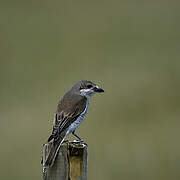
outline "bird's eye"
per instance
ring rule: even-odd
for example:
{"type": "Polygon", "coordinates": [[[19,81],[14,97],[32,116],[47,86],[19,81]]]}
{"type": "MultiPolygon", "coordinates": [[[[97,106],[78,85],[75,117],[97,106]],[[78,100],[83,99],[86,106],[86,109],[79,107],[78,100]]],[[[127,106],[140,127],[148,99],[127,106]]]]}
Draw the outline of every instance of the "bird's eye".
{"type": "Polygon", "coordinates": [[[93,87],[93,86],[89,84],[90,85],[87,85],[88,90],[89,89],[93,87]]]}

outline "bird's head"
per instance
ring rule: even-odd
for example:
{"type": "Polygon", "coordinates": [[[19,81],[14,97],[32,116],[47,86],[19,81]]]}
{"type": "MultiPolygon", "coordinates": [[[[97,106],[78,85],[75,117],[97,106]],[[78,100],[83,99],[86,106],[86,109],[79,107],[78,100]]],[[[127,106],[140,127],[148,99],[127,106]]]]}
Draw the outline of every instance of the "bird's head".
{"type": "Polygon", "coordinates": [[[73,86],[74,89],[80,93],[80,95],[86,96],[88,98],[92,96],[93,94],[98,93],[104,92],[104,90],[94,83],[90,81],[84,80],[82,80],[80,81],[73,86]]]}

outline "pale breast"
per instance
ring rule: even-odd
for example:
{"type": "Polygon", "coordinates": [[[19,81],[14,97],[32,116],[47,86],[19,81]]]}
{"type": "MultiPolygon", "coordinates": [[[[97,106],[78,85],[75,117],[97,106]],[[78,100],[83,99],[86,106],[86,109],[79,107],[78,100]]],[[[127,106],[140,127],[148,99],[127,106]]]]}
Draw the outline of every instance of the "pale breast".
{"type": "Polygon", "coordinates": [[[74,131],[77,129],[75,128],[78,128],[80,124],[81,124],[84,119],[86,114],[87,114],[89,103],[89,99],[88,99],[86,104],[86,108],[85,109],[77,119],[77,120],[72,123],[69,128],[66,134],[67,135],[68,135],[74,131]]]}

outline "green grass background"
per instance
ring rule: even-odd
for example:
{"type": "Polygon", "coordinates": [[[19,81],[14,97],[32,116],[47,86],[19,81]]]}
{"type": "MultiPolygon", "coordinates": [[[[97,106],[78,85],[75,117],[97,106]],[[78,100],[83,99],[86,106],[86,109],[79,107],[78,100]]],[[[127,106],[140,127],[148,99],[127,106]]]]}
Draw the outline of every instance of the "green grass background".
{"type": "Polygon", "coordinates": [[[107,91],[100,95],[95,95],[92,99],[90,108],[86,119],[77,132],[85,139],[89,146],[88,176],[90,180],[180,180],[180,174],[180,64],[180,3],[176,0],[135,0],[90,0],[28,0],[1,0],[0,5],[0,143],[0,179],[5,180],[30,180],[41,179],[41,170],[40,161],[42,145],[51,132],[53,117],[59,99],[72,85],[81,79],[93,80],[107,91]]]}

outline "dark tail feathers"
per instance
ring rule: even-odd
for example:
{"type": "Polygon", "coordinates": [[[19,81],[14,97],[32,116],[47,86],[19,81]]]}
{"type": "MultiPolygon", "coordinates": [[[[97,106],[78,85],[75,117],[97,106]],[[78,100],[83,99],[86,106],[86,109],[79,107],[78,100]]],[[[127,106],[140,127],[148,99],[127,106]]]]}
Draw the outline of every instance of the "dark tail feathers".
{"type": "Polygon", "coordinates": [[[57,140],[54,140],[54,139],[50,142],[49,142],[46,144],[44,145],[48,147],[44,147],[47,149],[43,150],[47,152],[47,156],[43,159],[43,166],[44,166],[48,167],[47,166],[51,167],[53,165],[57,154],[60,146],[64,138],[59,137],[57,140]]]}

